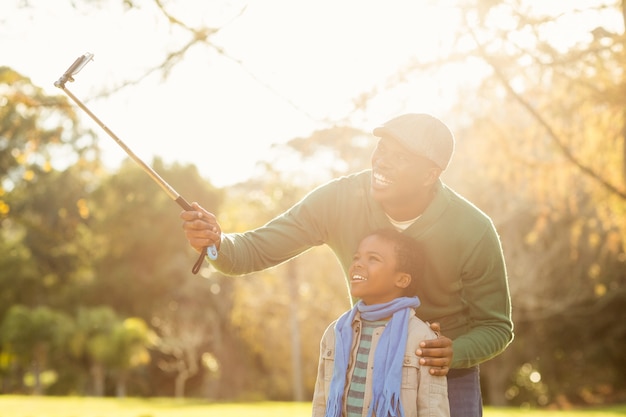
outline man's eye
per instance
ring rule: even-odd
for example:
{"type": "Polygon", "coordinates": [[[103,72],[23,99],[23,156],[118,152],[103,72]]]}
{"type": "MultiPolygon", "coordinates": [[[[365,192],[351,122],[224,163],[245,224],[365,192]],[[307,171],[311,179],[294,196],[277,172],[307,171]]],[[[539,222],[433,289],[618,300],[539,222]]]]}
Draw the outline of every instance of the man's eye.
{"type": "Polygon", "coordinates": [[[403,154],[396,154],[394,159],[399,163],[404,164],[408,164],[410,161],[409,157],[407,155],[403,154]]]}

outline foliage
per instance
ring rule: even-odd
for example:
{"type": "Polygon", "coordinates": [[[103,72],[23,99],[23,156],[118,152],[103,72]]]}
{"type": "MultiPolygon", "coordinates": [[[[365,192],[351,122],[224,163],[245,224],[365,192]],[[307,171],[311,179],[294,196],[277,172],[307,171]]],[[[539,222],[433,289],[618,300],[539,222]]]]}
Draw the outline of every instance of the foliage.
{"type": "MultiPolygon", "coordinates": [[[[0,103],[0,190],[9,191],[18,183],[35,179],[39,174],[48,172],[55,167],[91,161],[98,158],[98,150],[94,142],[92,133],[78,127],[76,111],[70,107],[66,98],[58,96],[52,97],[45,95],[42,89],[33,85],[29,79],[7,67],[0,67],[0,89],[2,96],[0,103]]],[[[0,213],[5,215],[11,210],[4,203],[0,213]]]]}
{"type": "MultiPolygon", "coordinates": [[[[325,248],[315,248],[301,256],[271,270],[253,274],[235,282],[232,324],[256,356],[265,377],[263,389],[271,399],[303,399],[312,396],[317,370],[319,341],[327,325],[350,307],[347,289],[342,273],[332,253],[325,248]],[[277,361],[277,357],[290,359],[277,361]],[[258,313],[250,316],[250,310],[258,313]]],[[[364,133],[354,129],[339,127],[316,132],[308,138],[297,138],[276,149],[276,159],[260,165],[260,181],[250,181],[229,189],[229,200],[235,204],[225,207],[222,227],[226,230],[243,231],[260,225],[286,210],[315,186],[333,177],[366,168],[373,141],[364,140],[364,133]],[[289,161],[291,168],[285,167],[282,161],[289,161]]]]}
{"type": "MultiPolygon", "coordinates": [[[[506,398],[510,403],[568,406],[569,402],[591,404],[618,400],[624,396],[623,360],[614,351],[615,344],[624,346],[624,328],[616,318],[624,314],[617,306],[624,304],[626,223],[622,214],[626,209],[625,102],[623,70],[625,62],[623,28],[619,34],[611,27],[598,26],[584,36],[581,31],[564,46],[547,35],[555,20],[575,19],[582,9],[564,10],[554,18],[525,2],[475,2],[459,32],[459,38],[469,36],[476,47],[467,54],[486,62],[489,74],[480,86],[481,95],[467,96],[457,104],[466,118],[470,108],[472,122],[461,129],[456,159],[463,158],[448,173],[450,179],[464,184],[466,196],[493,216],[502,237],[509,270],[516,326],[516,340],[505,354],[482,367],[487,386],[500,391],[503,384],[507,385],[506,398]],[[475,181],[468,182],[465,172],[475,172],[475,181]],[[593,370],[586,368],[590,362],[597,363],[593,370]]],[[[589,16],[602,16],[607,23],[623,13],[624,2],[599,2],[583,11],[589,16]]]]}
{"type": "Polygon", "coordinates": [[[49,363],[56,353],[63,352],[66,342],[71,331],[71,319],[64,314],[43,306],[31,309],[18,305],[13,305],[0,324],[0,340],[3,352],[13,358],[25,375],[31,374],[34,378],[33,387],[33,393],[40,395],[43,391],[42,372],[47,369],[49,363]]]}
{"type": "Polygon", "coordinates": [[[78,127],[75,114],[63,98],[47,96],[26,78],[7,68],[0,68],[0,88],[3,92],[0,127],[0,231],[0,244],[4,252],[0,262],[0,291],[2,298],[0,309],[3,367],[3,377],[13,376],[14,386],[20,388],[25,381],[37,394],[60,377],[59,372],[47,373],[50,365],[64,357],[66,339],[71,332],[72,321],[69,314],[77,294],[69,289],[90,277],[88,233],[84,223],[89,214],[83,209],[87,183],[97,169],[98,152],[90,133],[78,127]],[[25,379],[35,379],[32,384],[25,379]]]}
{"type": "MultiPolygon", "coordinates": [[[[3,392],[33,392],[23,380],[47,372],[40,382],[48,393],[118,394],[197,396],[212,398],[298,398],[312,393],[320,337],[326,325],[348,306],[347,293],[335,260],[327,250],[317,248],[282,266],[241,279],[230,279],[203,268],[199,278],[188,274],[195,257],[181,234],[177,208],[148,176],[130,161],[111,174],[101,170],[92,132],[80,127],[75,109],[62,97],[48,97],[25,77],[6,67],[0,68],[0,234],[0,375],[3,392]]],[[[523,406],[524,410],[487,409],[486,415],[536,415],[526,409],[543,405],[555,408],[623,401],[626,395],[625,328],[626,151],[624,1],[587,2],[580,9],[564,3],[557,13],[539,7],[550,2],[464,0],[455,3],[460,23],[455,29],[454,53],[429,63],[418,59],[393,76],[387,87],[401,90],[402,83],[456,66],[482,69],[472,83],[461,87],[450,116],[457,138],[456,156],[443,178],[493,218],[501,236],[508,264],[517,338],[503,354],[480,367],[486,404],[523,406]],[[552,26],[584,16],[598,16],[602,26],[578,25],[565,40],[552,36],[552,26]]],[[[152,165],[178,190],[219,215],[223,230],[241,231],[263,224],[327,179],[368,167],[372,136],[340,124],[275,148],[276,158],[259,166],[259,177],[227,190],[214,190],[191,166],[166,166],[157,158],[152,165]]],[[[162,64],[147,70],[145,76],[160,71],[165,77],[192,47],[206,47],[228,57],[227,51],[212,43],[220,29],[192,26],[170,13],[167,2],[147,2],[174,27],[190,35],[186,44],[165,52],[162,64]]],[[[364,93],[355,106],[363,111],[375,94],[364,93]]],[[[143,2],[126,2],[127,8],[145,7],[143,2]]],[[[100,1],[88,4],[103,8],[107,2],[100,1]]]]}
{"type": "Polygon", "coordinates": [[[3,247],[10,256],[1,259],[0,282],[2,297],[8,302],[0,304],[0,313],[4,313],[11,303],[35,305],[44,297],[50,297],[62,294],[61,286],[71,280],[80,280],[89,275],[85,220],[89,214],[85,211],[84,198],[88,182],[98,170],[97,159],[98,151],[92,140],[91,134],[78,127],[75,114],[65,99],[47,96],[26,78],[7,68],[0,68],[0,88],[3,92],[3,104],[0,108],[0,208],[0,233],[3,247]],[[61,173],[55,166],[65,169],[69,169],[61,173]]]}
{"type": "Polygon", "coordinates": [[[310,136],[295,138],[282,145],[274,145],[274,151],[271,159],[261,164],[261,171],[263,176],[272,175],[286,183],[293,184],[303,190],[307,190],[331,179],[339,176],[357,172],[370,167],[369,159],[376,143],[372,137],[361,130],[345,126],[336,126],[334,127],[313,132],[310,136]]]}
{"type": "MultiPolygon", "coordinates": [[[[184,342],[192,343],[191,335],[212,334],[216,324],[211,318],[217,315],[213,308],[197,301],[204,295],[204,300],[215,299],[210,282],[193,277],[189,272],[196,256],[186,245],[180,230],[178,215],[181,211],[144,172],[128,161],[118,172],[105,180],[99,188],[92,193],[89,203],[94,214],[91,228],[101,249],[94,258],[95,280],[85,287],[83,302],[90,304],[111,306],[118,314],[140,317],[151,324],[153,331],[160,336],[159,342],[151,346],[159,360],[154,365],[166,369],[180,354],[172,347],[184,342]]],[[[170,181],[173,187],[184,195],[191,195],[211,210],[217,210],[221,196],[202,180],[194,168],[177,166],[168,169],[158,160],[153,163],[154,169],[170,181]]],[[[200,365],[200,356],[206,351],[211,351],[211,337],[203,337],[186,347],[195,352],[186,364],[194,370],[200,365]]],[[[183,389],[179,386],[176,392],[182,395],[183,389]]]]}
{"type": "MultiPolygon", "coordinates": [[[[194,260],[181,234],[178,215],[181,211],[146,174],[131,162],[127,161],[118,172],[105,180],[99,188],[92,193],[87,203],[93,214],[90,226],[100,250],[94,255],[93,264],[97,278],[85,290],[86,302],[93,304],[105,304],[111,306],[118,312],[151,320],[153,313],[166,306],[178,286],[191,278],[189,271],[194,260]]],[[[186,191],[214,211],[217,207],[218,198],[198,176],[196,171],[188,168],[174,167],[171,171],[165,169],[160,162],[156,161],[153,168],[170,180],[174,187],[181,183],[181,192],[186,191]]]]}
{"type": "Polygon", "coordinates": [[[92,308],[82,307],[78,309],[75,321],[75,330],[69,341],[69,354],[74,358],[85,364],[85,369],[90,375],[92,379],[91,384],[87,391],[90,394],[96,396],[103,396],[105,392],[105,376],[106,371],[105,364],[109,355],[108,343],[112,333],[113,328],[119,319],[113,309],[107,306],[96,306],[92,308]]]}
{"type": "MultiPolygon", "coordinates": [[[[3,191],[1,195],[3,206],[0,244],[2,248],[0,279],[2,300],[0,316],[3,320],[0,375],[7,389],[22,389],[19,375],[36,375],[36,392],[42,392],[39,376],[43,371],[55,376],[47,384],[49,391],[65,393],[83,389],[96,395],[103,395],[107,390],[107,379],[115,379],[118,395],[124,395],[131,370],[149,363],[156,344],[154,330],[146,326],[146,320],[154,320],[174,302],[171,295],[188,274],[193,257],[189,257],[187,246],[168,237],[179,234],[178,213],[172,202],[165,202],[164,193],[143,173],[127,164],[118,177],[103,180],[96,152],[90,152],[80,137],[80,129],[73,118],[49,134],[41,126],[58,124],[65,113],[75,116],[66,102],[32,94],[40,91],[18,75],[3,69],[6,91],[16,93],[6,96],[24,103],[9,102],[2,108],[12,125],[2,131],[3,191]],[[109,292],[110,276],[120,275],[119,293],[129,297],[126,303],[112,298],[119,291],[109,292]],[[145,253],[148,259],[161,259],[159,274],[149,271],[150,275],[141,273],[153,263],[136,257],[137,253],[145,253]],[[29,110],[25,103],[35,106],[39,101],[50,103],[51,111],[29,110]],[[64,153],[66,165],[54,168],[50,158],[64,153]],[[63,333],[54,324],[64,317],[68,328],[63,333]],[[137,270],[137,280],[129,279],[134,275],[122,272],[129,266],[137,270]],[[47,331],[52,331],[61,341],[47,341],[47,331]],[[117,274],[107,271],[110,262],[120,267],[117,274]],[[128,283],[142,284],[135,292],[129,291],[128,283]],[[37,326],[39,316],[50,317],[50,321],[37,326]],[[123,248],[115,240],[106,241],[105,236],[128,244],[123,248]],[[55,361],[48,360],[54,346],[55,361]],[[91,375],[91,383],[87,383],[82,375],[91,375]],[[132,209],[138,215],[139,222],[134,221],[132,209]],[[147,318],[133,317],[135,311],[147,318]],[[34,364],[36,369],[29,370],[28,363],[34,364]],[[178,255],[167,257],[168,250],[178,255]],[[119,178],[128,174],[127,182],[119,178]],[[146,238],[134,241],[134,236],[146,238]],[[145,288],[155,289],[147,294],[145,288]],[[165,223],[160,216],[171,220],[165,223]]],[[[198,175],[194,167],[174,167],[178,189],[196,196],[206,206],[216,210],[220,197],[198,175]]],[[[156,160],[156,168],[161,172],[167,169],[156,160]]]]}

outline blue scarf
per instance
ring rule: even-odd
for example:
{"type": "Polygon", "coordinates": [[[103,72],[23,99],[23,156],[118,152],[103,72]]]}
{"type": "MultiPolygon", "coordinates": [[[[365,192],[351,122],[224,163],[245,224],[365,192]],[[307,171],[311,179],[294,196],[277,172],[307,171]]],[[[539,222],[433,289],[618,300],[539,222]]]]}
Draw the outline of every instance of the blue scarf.
{"type": "Polygon", "coordinates": [[[364,320],[371,321],[379,320],[392,316],[391,320],[387,324],[379,340],[374,357],[374,366],[372,387],[373,391],[373,400],[368,411],[368,417],[372,416],[374,409],[376,417],[402,417],[404,413],[400,401],[400,393],[402,377],[402,368],[406,345],[408,329],[408,323],[412,309],[417,308],[420,304],[418,297],[401,297],[384,304],[366,305],[359,301],[353,308],[342,315],[338,320],[335,327],[335,358],[333,375],[330,385],[325,417],[340,417],[342,410],[342,402],[344,392],[353,332],[352,324],[358,310],[364,320]]]}

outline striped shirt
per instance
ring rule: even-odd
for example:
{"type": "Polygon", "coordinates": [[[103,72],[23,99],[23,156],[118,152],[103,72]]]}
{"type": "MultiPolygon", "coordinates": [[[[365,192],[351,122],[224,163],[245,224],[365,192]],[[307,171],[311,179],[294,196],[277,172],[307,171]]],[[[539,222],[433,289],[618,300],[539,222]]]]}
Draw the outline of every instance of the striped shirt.
{"type": "Polygon", "coordinates": [[[388,320],[370,321],[362,320],[362,325],[361,336],[358,345],[356,359],[351,377],[346,401],[347,411],[347,417],[361,417],[363,412],[365,391],[368,360],[371,348],[372,338],[375,329],[386,324],[388,320]]]}

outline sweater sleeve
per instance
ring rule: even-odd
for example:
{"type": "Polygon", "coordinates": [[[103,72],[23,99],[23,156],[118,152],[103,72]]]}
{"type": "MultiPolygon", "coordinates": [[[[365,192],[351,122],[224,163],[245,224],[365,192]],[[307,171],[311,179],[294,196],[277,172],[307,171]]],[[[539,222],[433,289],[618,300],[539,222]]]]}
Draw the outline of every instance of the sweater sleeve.
{"type": "Polygon", "coordinates": [[[452,368],[465,368],[477,365],[501,353],[513,339],[513,324],[511,318],[510,296],[501,244],[492,224],[485,232],[470,255],[463,269],[463,297],[469,312],[469,332],[459,336],[453,342],[453,355],[452,368]]]}
{"type": "Polygon", "coordinates": [[[228,275],[242,275],[266,269],[280,264],[304,252],[314,246],[324,244],[326,237],[325,232],[328,223],[325,213],[325,201],[333,196],[334,190],[331,183],[319,187],[311,192],[286,212],[276,217],[261,227],[242,233],[233,233],[223,234],[218,259],[208,261],[219,271],[228,275]]]}

